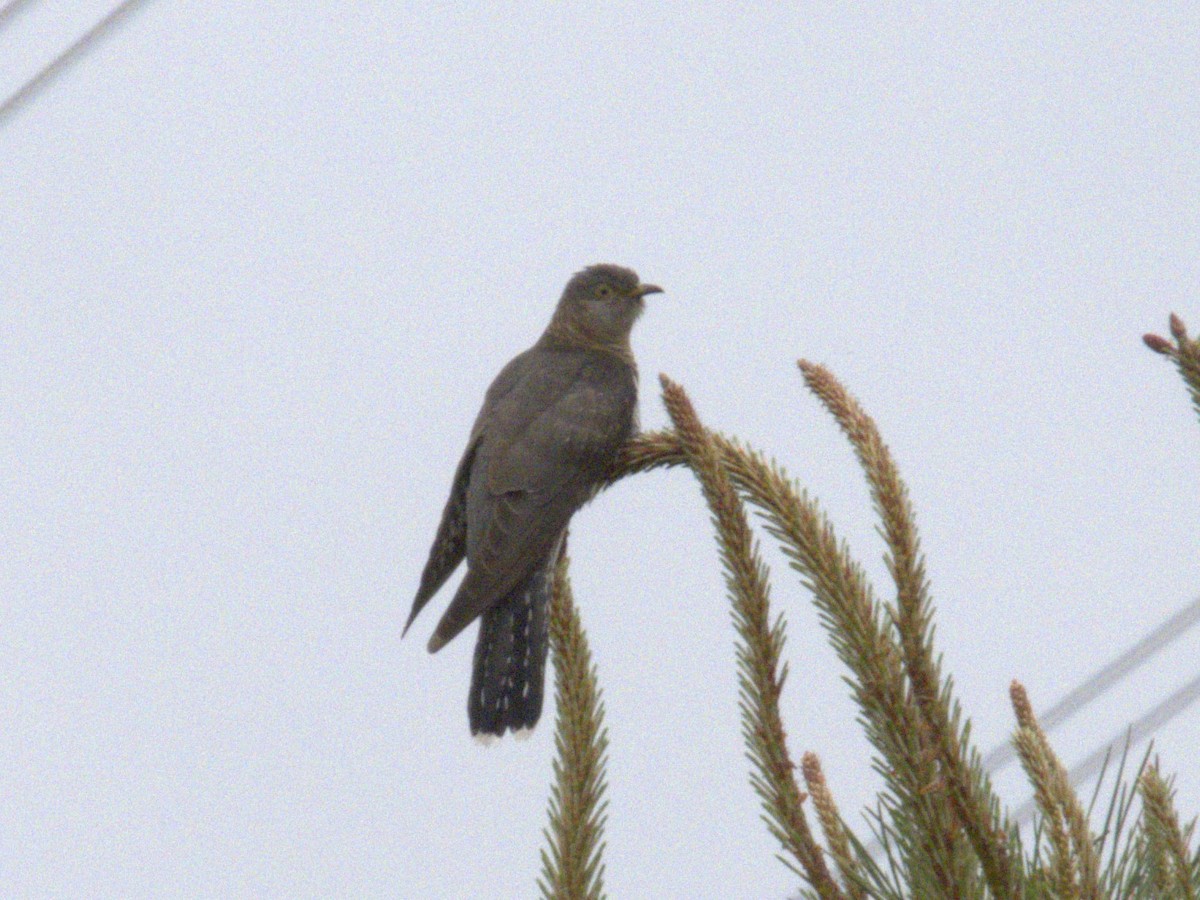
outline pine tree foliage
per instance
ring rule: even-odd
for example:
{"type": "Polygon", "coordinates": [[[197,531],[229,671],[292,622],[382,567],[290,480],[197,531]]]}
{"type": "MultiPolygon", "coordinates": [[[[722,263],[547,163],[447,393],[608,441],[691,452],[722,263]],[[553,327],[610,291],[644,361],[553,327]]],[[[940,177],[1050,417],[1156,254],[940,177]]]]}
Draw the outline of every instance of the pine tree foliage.
{"type": "MultiPolygon", "coordinates": [[[[1195,900],[1200,897],[1200,851],[1194,847],[1195,821],[1181,827],[1170,782],[1148,756],[1130,779],[1122,758],[1106,805],[1096,810],[1100,787],[1086,809],[1040,725],[1023,685],[1014,681],[1009,694],[1017,722],[1013,740],[1040,814],[1027,835],[1015,826],[992,788],[934,644],[934,607],[908,491],[874,421],[828,369],[801,360],[803,379],[846,436],[864,472],[883,539],[891,585],[883,599],[815,500],[778,466],[759,452],[703,426],[684,388],[662,377],[663,396],[674,430],[642,434],[627,446],[608,482],[660,467],[688,466],[695,474],[709,508],[731,605],[743,735],[751,768],[749,781],[762,806],[764,822],[780,847],[779,859],[801,877],[800,896],[817,900],[932,898],[1026,900],[1195,900]],[[806,790],[800,790],[784,724],[785,614],[771,608],[770,581],[746,508],[752,507],[808,590],[850,686],[884,787],[865,814],[867,833],[857,835],[841,816],[816,754],[804,752],[801,767],[806,790]],[[809,824],[806,805],[815,817],[823,844],[809,824]]],[[[607,743],[596,673],[571,596],[564,558],[556,576],[551,625],[558,705],[555,764],[543,861],[542,896],[556,900],[592,900],[603,896],[604,771],[607,743]]],[[[1147,334],[1146,345],[1175,361],[1200,415],[1200,341],[1190,338],[1180,318],[1170,316],[1171,340],[1147,334]]]]}

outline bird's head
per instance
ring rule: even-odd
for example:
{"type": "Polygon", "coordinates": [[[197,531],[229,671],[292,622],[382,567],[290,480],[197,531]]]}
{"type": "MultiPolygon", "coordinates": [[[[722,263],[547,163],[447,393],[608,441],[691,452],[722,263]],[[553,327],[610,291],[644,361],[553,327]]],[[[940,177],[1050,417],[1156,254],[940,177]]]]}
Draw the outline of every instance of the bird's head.
{"type": "Polygon", "coordinates": [[[610,264],[592,265],[575,274],[567,284],[551,324],[551,331],[559,338],[574,344],[619,348],[628,346],[628,338],[634,323],[644,309],[646,295],[663,292],[657,285],[641,283],[636,273],[629,269],[610,264]]]}

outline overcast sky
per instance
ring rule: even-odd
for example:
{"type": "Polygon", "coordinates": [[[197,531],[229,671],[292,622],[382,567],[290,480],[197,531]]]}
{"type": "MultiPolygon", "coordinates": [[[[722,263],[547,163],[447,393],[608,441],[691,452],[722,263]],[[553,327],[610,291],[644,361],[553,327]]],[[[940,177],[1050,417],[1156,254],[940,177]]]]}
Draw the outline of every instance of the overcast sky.
{"type": "MultiPolygon", "coordinates": [[[[662,287],[635,332],[645,428],[664,425],[656,373],[682,381],[705,421],[773,454],[818,497],[887,597],[881,543],[852,453],[795,371],[799,356],[828,364],[875,416],[912,490],[937,602],[937,641],[983,750],[1011,734],[1008,682],[1019,677],[1042,709],[1200,592],[1200,427],[1174,370],[1140,343],[1173,309],[1200,331],[1200,8],[1196,4],[910,5],[559,4],[464,12],[464,4],[149,3],[0,126],[0,649],[0,871],[7,896],[530,897],[538,869],[553,746],[551,708],[531,741],[482,749],[468,738],[465,707],[474,629],[431,658],[423,646],[454,584],[399,638],[466,434],[494,372],[538,337],[568,276],[589,262],[619,262],[662,287]]],[[[707,516],[693,477],[682,471],[639,476],[604,494],[574,519],[573,580],[606,697],[611,745],[607,883],[612,897],[784,897],[796,888],[760,821],[740,742],[732,630],[707,516]]],[[[818,752],[843,813],[853,822],[879,786],[838,666],[803,587],[769,547],[792,673],[782,705],[794,752],[818,752]]],[[[1200,633],[1190,635],[1054,736],[1064,761],[1074,762],[1196,674],[1200,633]]],[[[111,8],[107,3],[34,1],[0,29],[0,97],[7,95],[111,8]]],[[[1157,735],[1165,770],[1177,773],[1182,817],[1200,814],[1200,714],[1191,710],[1157,735]]],[[[1020,776],[998,779],[1006,803],[1027,797],[1020,776]]]]}

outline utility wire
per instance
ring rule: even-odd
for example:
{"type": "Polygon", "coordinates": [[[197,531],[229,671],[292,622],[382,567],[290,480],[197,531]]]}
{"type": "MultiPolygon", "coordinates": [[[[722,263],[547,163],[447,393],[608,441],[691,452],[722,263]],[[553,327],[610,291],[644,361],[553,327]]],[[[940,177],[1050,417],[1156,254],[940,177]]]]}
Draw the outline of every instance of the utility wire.
{"type": "Polygon", "coordinates": [[[31,2],[31,0],[9,0],[11,1],[0,8],[0,31],[4,28],[15,15],[31,2]]]}
{"type": "MultiPolygon", "coordinates": [[[[1037,717],[1042,729],[1047,733],[1123,680],[1152,657],[1200,621],[1200,595],[1195,600],[1170,617],[1123,654],[1095,672],[1082,683],[1037,717]]],[[[1006,741],[983,755],[982,766],[986,772],[995,773],[1016,758],[1016,752],[1011,742],[1006,741]]]]}
{"type": "MultiPolygon", "coordinates": [[[[4,127],[12,116],[72,64],[80,59],[110,34],[139,6],[146,0],[125,0],[39,71],[0,104],[0,128],[4,127]]],[[[15,8],[24,4],[28,0],[14,0],[0,10],[0,17],[11,17],[15,8]]]]}

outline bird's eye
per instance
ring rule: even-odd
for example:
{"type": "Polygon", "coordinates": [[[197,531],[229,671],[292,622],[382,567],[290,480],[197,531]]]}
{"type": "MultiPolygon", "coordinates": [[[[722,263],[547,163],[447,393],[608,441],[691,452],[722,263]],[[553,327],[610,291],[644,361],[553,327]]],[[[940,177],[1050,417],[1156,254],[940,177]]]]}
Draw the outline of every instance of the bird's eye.
{"type": "Polygon", "coordinates": [[[612,289],[609,285],[604,284],[597,286],[596,292],[596,296],[601,299],[608,299],[613,293],[612,289]]]}

